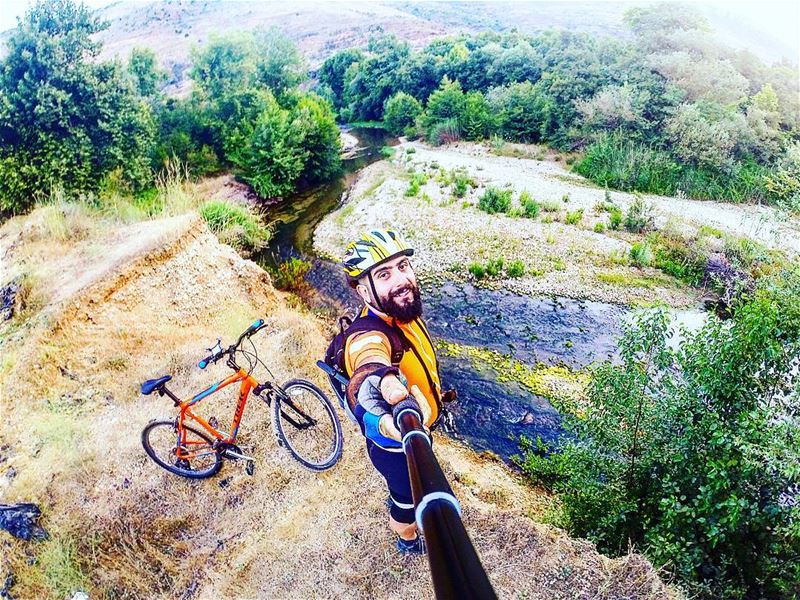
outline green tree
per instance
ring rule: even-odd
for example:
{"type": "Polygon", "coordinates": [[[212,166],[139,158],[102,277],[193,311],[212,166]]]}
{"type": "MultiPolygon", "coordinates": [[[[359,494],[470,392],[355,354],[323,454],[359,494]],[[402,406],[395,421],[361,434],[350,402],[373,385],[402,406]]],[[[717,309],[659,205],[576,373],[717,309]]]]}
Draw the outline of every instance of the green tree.
{"type": "Polygon", "coordinates": [[[495,122],[489,105],[484,95],[479,91],[470,92],[465,95],[464,108],[459,121],[461,130],[465,139],[470,140],[480,140],[488,137],[495,131],[495,122]]]}
{"type": "Polygon", "coordinates": [[[648,312],[627,330],[620,344],[621,363],[596,366],[581,417],[567,419],[573,436],[547,458],[530,445],[524,467],[532,477],[549,480],[559,492],[563,507],[560,524],[575,534],[593,538],[604,551],[622,555],[635,543],[657,564],[673,570],[692,591],[705,598],[769,598],[792,597],[800,580],[800,509],[795,501],[800,479],[798,396],[800,349],[800,272],[783,272],[762,280],[758,287],[738,301],[727,323],[713,317],[698,331],[689,335],[676,351],[667,344],[673,334],[666,311],[648,312]]]}
{"type": "Polygon", "coordinates": [[[248,91],[246,101],[237,104],[238,116],[235,120],[236,124],[225,133],[226,158],[236,166],[239,176],[246,182],[250,184],[258,195],[267,198],[283,196],[293,191],[309,156],[309,152],[303,146],[305,133],[301,122],[293,120],[289,111],[282,108],[269,90],[248,91]]]}
{"type": "Polygon", "coordinates": [[[363,60],[364,56],[363,52],[359,49],[353,48],[343,50],[339,51],[324,61],[319,71],[318,76],[320,86],[326,86],[331,90],[333,105],[337,111],[344,106],[344,101],[346,78],[346,73],[351,66],[363,60]]]}
{"type": "Polygon", "coordinates": [[[534,85],[529,82],[521,82],[491,89],[488,94],[488,102],[497,119],[499,131],[504,138],[515,141],[526,142],[536,142],[542,140],[542,133],[551,111],[551,104],[548,98],[534,85]]]}
{"type": "Polygon", "coordinates": [[[251,87],[255,82],[257,70],[256,47],[255,39],[251,32],[223,35],[211,34],[207,43],[200,47],[196,46],[191,49],[190,54],[192,65],[191,76],[196,92],[206,99],[219,99],[230,93],[251,87]]]}
{"type": "Polygon", "coordinates": [[[302,57],[293,42],[276,27],[265,30],[257,30],[254,35],[256,54],[255,62],[256,66],[255,82],[270,89],[277,98],[295,87],[305,79],[305,69],[302,57]]]}
{"type": "Polygon", "coordinates": [[[128,59],[127,68],[128,73],[133,77],[137,91],[142,97],[149,98],[155,98],[160,90],[162,85],[166,82],[167,76],[166,72],[158,66],[155,53],[151,49],[134,47],[128,59]]]}
{"type": "Polygon", "coordinates": [[[8,52],[0,64],[0,208],[6,211],[24,211],[37,197],[46,196],[56,187],[71,195],[95,191],[101,176],[119,168],[125,182],[135,187],[143,185],[150,179],[149,158],[153,144],[154,124],[149,107],[138,95],[120,63],[98,61],[100,46],[92,37],[105,27],[86,7],[71,0],[42,0],[32,6],[7,41],[8,52]]]}
{"type": "Polygon", "coordinates": [[[465,108],[465,98],[460,83],[456,81],[451,81],[445,76],[442,80],[438,89],[429,97],[425,112],[422,117],[422,125],[429,133],[435,125],[449,121],[454,121],[458,122],[462,116],[465,108]]]}
{"type": "Polygon", "coordinates": [[[403,92],[398,92],[386,101],[384,108],[384,123],[389,132],[395,135],[401,135],[407,127],[413,126],[417,118],[422,113],[422,107],[419,102],[412,96],[403,92]]]}
{"type": "Polygon", "coordinates": [[[292,116],[294,125],[301,129],[303,138],[302,147],[308,152],[303,171],[304,178],[313,183],[329,180],[341,171],[341,136],[331,107],[328,102],[313,94],[307,94],[302,97],[295,108],[292,116]]]}

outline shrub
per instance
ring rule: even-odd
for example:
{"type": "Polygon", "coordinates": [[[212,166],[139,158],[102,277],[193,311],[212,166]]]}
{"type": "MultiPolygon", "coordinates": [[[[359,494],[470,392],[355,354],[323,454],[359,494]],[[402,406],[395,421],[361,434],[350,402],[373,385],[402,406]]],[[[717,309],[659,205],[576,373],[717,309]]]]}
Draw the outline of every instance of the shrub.
{"type": "Polygon", "coordinates": [[[200,207],[199,211],[211,230],[224,242],[242,251],[254,252],[265,248],[270,238],[270,230],[262,221],[260,217],[247,207],[223,200],[212,200],[200,207]]]}
{"type": "Polygon", "coordinates": [[[633,202],[628,209],[625,215],[624,224],[627,230],[634,233],[640,233],[652,229],[654,224],[653,209],[652,205],[647,203],[641,196],[637,194],[633,202]]]}
{"type": "Polygon", "coordinates": [[[561,204],[554,200],[545,200],[540,202],[541,209],[545,212],[558,212],[561,208],[561,204]]]}
{"type": "Polygon", "coordinates": [[[422,107],[417,99],[412,96],[401,91],[388,98],[385,103],[383,116],[386,129],[394,135],[400,135],[407,128],[414,125],[415,121],[422,111],[422,107]]]}
{"type": "Polygon", "coordinates": [[[384,145],[380,149],[380,154],[385,158],[392,158],[394,155],[396,151],[393,147],[384,145]]]}
{"type": "Polygon", "coordinates": [[[475,278],[479,280],[485,277],[486,272],[484,266],[476,262],[472,262],[468,267],[468,272],[474,276],[475,278]]]}
{"type": "Polygon", "coordinates": [[[510,189],[504,190],[494,187],[488,187],[479,201],[479,208],[484,211],[490,214],[507,212],[510,209],[512,192],[510,189]]]}
{"type": "Polygon", "coordinates": [[[604,223],[600,221],[594,225],[593,230],[594,232],[599,233],[604,233],[606,229],[606,227],[604,223]]]}
{"type": "Polygon", "coordinates": [[[795,557],[800,544],[800,516],[787,495],[800,486],[796,440],[800,427],[793,417],[792,392],[800,383],[796,366],[800,358],[800,272],[774,274],[736,303],[730,319],[724,322],[713,317],[698,331],[684,334],[684,340],[674,351],[668,342],[673,335],[666,310],[652,311],[639,316],[620,342],[620,363],[607,362],[594,367],[580,418],[565,417],[567,432],[556,455],[529,447],[521,466],[529,476],[552,487],[560,496],[556,523],[575,535],[591,537],[601,551],[624,556],[634,544],[656,564],[674,572],[693,596],[718,598],[791,597],[800,573],[795,557]],[[541,464],[552,457],[552,465],[541,464]]]}
{"type": "Polygon", "coordinates": [[[451,119],[433,124],[428,131],[427,138],[428,142],[436,146],[443,145],[459,141],[461,138],[460,128],[456,119],[451,119]]]}
{"type": "Polygon", "coordinates": [[[504,259],[501,257],[494,259],[490,259],[487,263],[485,269],[487,274],[492,277],[497,277],[502,272],[504,264],[504,259]]]}
{"type": "Polygon", "coordinates": [[[569,203],[570,199],[570,197],[569,193],[564,193],[566,194],[562,195],[562,202],[565,203],[569,203]]]}
{"type": "Polygon", "coordinates": [[[523,276],[525,273],[525,268],[524,263],[520,260],[514,260],[509,263],[506,272],[509,277],[516,278],[523,276]]]}
{"type": "Polygon", "coordinates": [[[419,193],[421,186],[427,183],[427,176],[422,173],[415,173],[412,177],[408,187],[404,195],[407,197],[415,197],[419,193]]]}
{"type": "Polygon", "coordinates": [[[619,230],[622,224],[623,220],[623,214],[621,209],[614,207],[609,212],[609,228],[613,230],[619,230]]]}
{"type": "Polygon", "coordinates": [[[569,225],[576,225],[580,223],[583,217],[584,210],[582,208],[575,211],[570,212],[570,211],[567,212],[565,218],[565,223],[569,225]]]}
{"type": "Polygon", "coordinates": [[[474,186],[474,181],[467,175],[463,173],[456,172],[454,176],[453,187],[453,193],[456,197],[461,198],[465,195],[468,187],[470,186],[474,186]]]}
{"type": "Polygon", "coordinates": [[[275,287],[280,290],[303,291],[309,286],[304,277],[312,266],[310,262],[297,257],[292,257],[287,260],[281,262],[276,269],[270,269],[275,287]]]}
{"type": "Polygon", "coordinates": [[[630,250],[629,255],[632,262],[638,266],[647,266],[651,264],[653,257],[653,253],[651,248],[647,241],[641,241],[633,244],[630,250]]]}

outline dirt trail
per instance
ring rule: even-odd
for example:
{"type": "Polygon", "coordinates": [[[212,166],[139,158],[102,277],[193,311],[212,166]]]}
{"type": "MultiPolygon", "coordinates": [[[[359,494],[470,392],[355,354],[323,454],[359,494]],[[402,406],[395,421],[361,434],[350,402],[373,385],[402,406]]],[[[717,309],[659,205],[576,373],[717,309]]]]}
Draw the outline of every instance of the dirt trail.
{"type": "MultiPolygon", "coordinates": [[[[265,272],[216,240],[196,217],[188,216],[92,232],[47,253],[41,239],[23,233],[19,218],[0,228],[0,251],[9,273],[40,270],[39,310],[1,326],[3,411],[6,416],[0,470],[0,494],[6,502],[33,501],[41,503],[51,539],[36,547],[2,538],[0,568],[15,572],[15,597],[62,597],[82,586],[93,598],[105,595],[160,598],[335,598],[431,597],[427,561],[396,556],[384,524],[384,490],[365,458],[359,432],[346,422],[344,458],[334,470],[317,476],[300,468],[273,440],[265,408],[255,398],[244,414],[242,446],[259,461],[254,478],[228,463],[214,480],[186,482],[158,469],[142,452],[138,434],[149,419],[174,412],[163,398],[139,396],[136,386],[146,378],[171,373],[173,390],[181,396],[224,376],[224,366],[200,371],[193,366],[217,336],[229,340],[256,317],[264,316],[271,327],[253,340],[279,381],[298,375],[324,384],[311,366],[326,344],[325,323],[291,305],[272,288],[265,272]]],[[[593,545],[536,522],[548,500],[492,459],[482,458],[445,438],[437,439],[437,453],[463,505],[466,523],[500,596],[538,598],[666,598],[675,596],[640,555],[611,560],[597,553],[593,545]]],[[[223,423],[232,413],[232,398],[208,402],[206,415],[216,414],[223,423]]]]}

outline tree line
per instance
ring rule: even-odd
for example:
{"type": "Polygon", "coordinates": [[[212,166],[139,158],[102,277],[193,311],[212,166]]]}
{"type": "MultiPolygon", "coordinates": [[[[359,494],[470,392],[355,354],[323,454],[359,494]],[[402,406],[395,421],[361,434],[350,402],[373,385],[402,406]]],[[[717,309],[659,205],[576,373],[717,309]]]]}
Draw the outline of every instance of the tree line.
{"type": "Polygon", "coordinates": [[[409,44],[388,35],[372,39],[365,50],[349,49],[335,53],[319,68],[317,92],[331,101],[342,121],[382,120],[394,134],[421,135],[436,144],[462,139],[477,140],[498,136],[513,142],[542,142],[563,150],[580,150],[584,153],[575,170],[601,184],[612,188],[705,198],[766,201],[800,211],[800,105],[797,67],[783,63],[767,66],[748,50],[733,50],[715,42],[707,22],[692,7],[660,4],[628,9],[624,18],[633,38],[629,41],[574,32],[547,30],[534,35],[487,33],[436,39],[419,52],[412,51],[409,44]]]}
{"type": "Polygon", "coordinates": [[[187,98],[168,98],[161,92],[166,77],[150,49],[134,49],[127,61],[98,59],[101,47],[92,37],[108,26],[75,0],[40,0],[25,14],[7,42],[8,52],[0,64],[0,212],[19,213],[57,192],[70,197],[92,198],[112,178],[134,195],[152,188],[155,176],[170,161],[180,161],[195,176],[231,170],[261,197],[285,196],[304,183],[312,184],[333,177],[340,169],[340,136],[330,104],[313,92],[303,92],[298,87],[308,76],[301,57],[289,39],[274,29],[211,38],[206,45],[192,49],[192,92],[187,98]]]}

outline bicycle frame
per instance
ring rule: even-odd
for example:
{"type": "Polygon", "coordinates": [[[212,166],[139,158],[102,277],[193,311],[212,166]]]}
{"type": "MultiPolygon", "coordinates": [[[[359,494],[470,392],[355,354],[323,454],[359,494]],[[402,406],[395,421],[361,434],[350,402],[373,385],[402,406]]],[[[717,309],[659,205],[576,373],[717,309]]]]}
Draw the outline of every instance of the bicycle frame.
{"type": "MultiPolygon", "coordinates": [[[[178,448],[184,448],[188,450],[190,445],[207,445],[205,441],[193,441],[187,440],[186,429],[182,426],[187,416],[197,423],[219,442],[231,444],[235,443],[243,413],[251,390],[258,386],[258,382],[241,367],[237,372],[211,386],[187,400],[182,401],[178,404],[180,411],[178,419],[179,442],[178,448]],[[229,436],[224,435],[200,416],[191,411],[191,407],[207,397],[228,386],[241,381],[238,399],[235,410],[229,436]]],[[[201,455],[189,452],[185,454],[181,451],[178,458],[194,458],[201,455]]]]}

